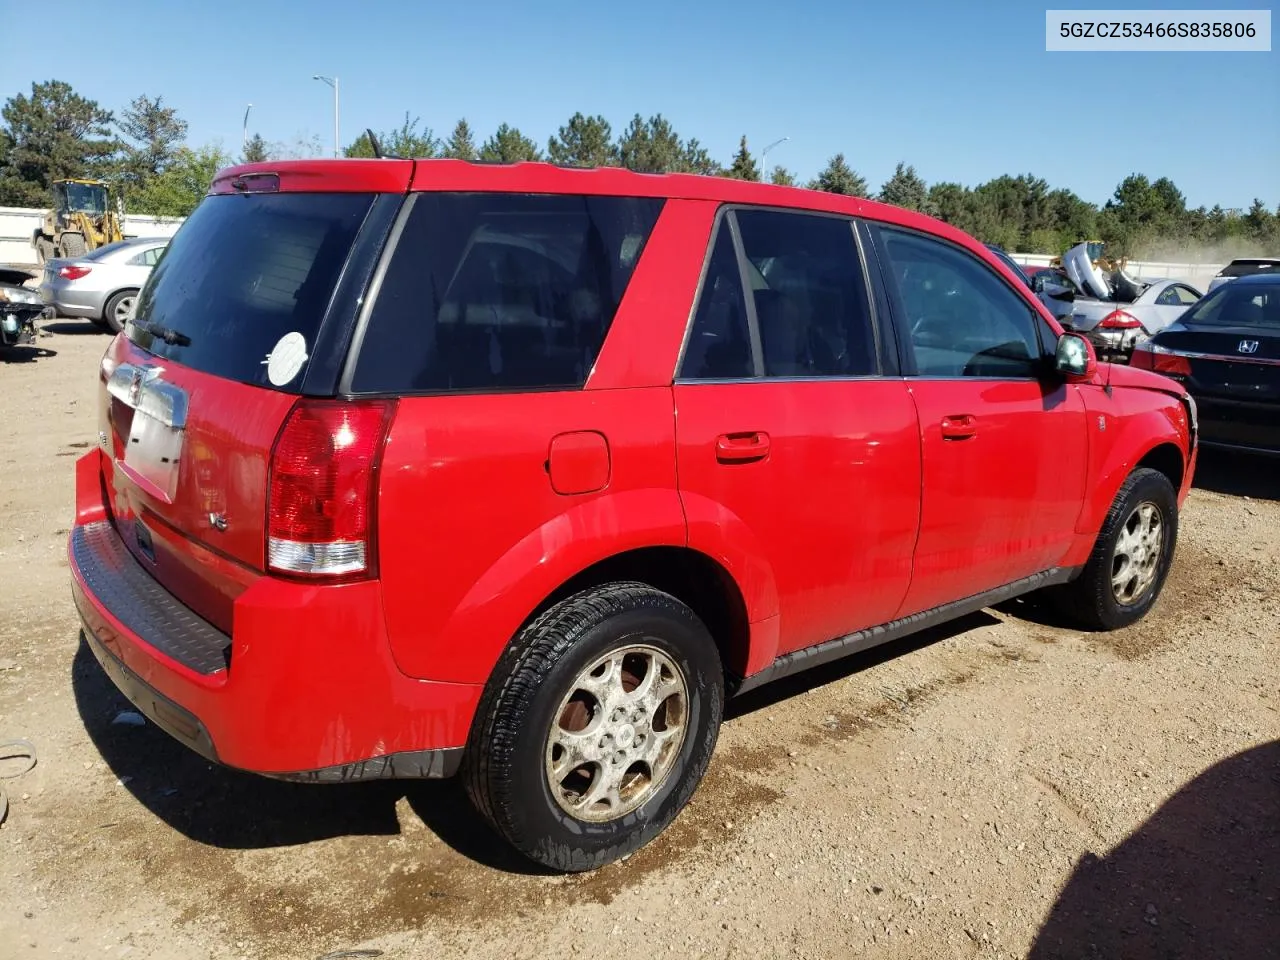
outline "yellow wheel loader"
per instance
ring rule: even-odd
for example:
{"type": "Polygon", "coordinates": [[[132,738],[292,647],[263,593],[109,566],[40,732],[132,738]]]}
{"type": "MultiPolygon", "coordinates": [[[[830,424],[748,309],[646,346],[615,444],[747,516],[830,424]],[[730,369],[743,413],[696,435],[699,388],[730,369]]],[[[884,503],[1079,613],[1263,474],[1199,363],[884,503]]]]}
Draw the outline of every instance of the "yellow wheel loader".
{"type": "Polygon", "coordinates": [[[53,206],[46,213],[42,224],[33,234],[32,242],[39,264],[56,257],[75,258],[100,247],[123,239],[122,213],[112,207],[110,194],[106,183],[97,180],[63,179],[52,182],[53,206]]]}

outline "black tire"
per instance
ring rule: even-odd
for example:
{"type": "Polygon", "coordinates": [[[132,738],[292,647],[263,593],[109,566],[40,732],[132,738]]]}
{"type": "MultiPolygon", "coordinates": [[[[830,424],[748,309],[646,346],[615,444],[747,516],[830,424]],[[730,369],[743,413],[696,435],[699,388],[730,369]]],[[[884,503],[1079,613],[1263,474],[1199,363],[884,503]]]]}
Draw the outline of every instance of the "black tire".
{"type": "Polygon", "coordinates": [[[36,247],[38,262],[42,267],[48,260],[52,259],[55,251],[54,245],[52,240],[47,238],[42,235],[36,239],[36,247]]]}
{"type": "Polygon", "coordinates": [[[124,318],[116,316],[121,308],[122,304],[131,303],[137,296],[139,291],[130,289],[117,292],[110,297],[107,301],[99,324],[115,333],[122,332],[124,325],[124,318]]]}
{"type": "Polygon", "coordinates": [[[1130,475],[1121,487],[1104,522],[1093,551],[1081,575],[1074,581],[1051,594],[1054,604],[1062,614],[1086,629],[1108,631],[1127,627],[1145,616],[1159,597],[1171,567],[1176,546],[1178,527],[1177,497],[1170,480],[1163,474],[1153,469],[1139,468],[1130,475]],[[1113,580],[1120,537],[1143,504],[1150,504],[1158,511],[1163,534],[1154,561],[1154,579],[1142,593],[1123,603],[1116,595],[1113,580]]]}
{"type": "Polygon", "coordinates": [[[65,258],[75,258],[83,256],[87,251],[85,240],[83,236],[77,233],[64,233],[61,239],[62,256],[65,258]]]}
{"type": "Polygon", "coordinates": [[[573,872],[597,869],[636,850],[661,833],[685,806],[705,773],[717,739],[723,710],[724,682],[720,658],[713,639],[702,621],[678,599],[639,582],[621,582],[590,589],[557,603],[520,632],[496,666],[478,708],[463,765],[462,778],[473,803],[499,834],[529,859],[556,871],[573,872]],[[658,652],[680,671],[687,694],[683,739],[665,776],[636,797],[637,807],[609,821],[582,819],[565,810],[556,799],[548,769],[552,723],[563,723],[562,703],[578,687],[583,673],[603,656],[640,643],[658,652]]]}

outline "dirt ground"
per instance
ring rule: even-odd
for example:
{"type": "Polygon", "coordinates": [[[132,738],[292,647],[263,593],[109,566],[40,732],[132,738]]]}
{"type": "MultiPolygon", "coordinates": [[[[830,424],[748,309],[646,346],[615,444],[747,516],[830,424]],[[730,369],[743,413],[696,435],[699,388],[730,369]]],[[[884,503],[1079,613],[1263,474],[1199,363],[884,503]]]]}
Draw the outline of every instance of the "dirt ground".
{"type": "Polygon", "coordinates": [[[82,645],[67,583],[65,537],[72,518],[74,458],[94,441],[95,367],[108,339],[86,324],[66,322],[0,366],[0,738],[29,737],[40,751],[37,769],[6,784],[13,807],[0,832],[0,959],[59,957],[310,960],[339,951],[390,958],[500,958],[631,955],[722,958],[1175,957],[1251,959],[1280,956],[1280,463],[1209,456],[1185,511],[1177,561],[1169,586],[1150,619],[1123,633],[1095,637],[1059,627],[1033,605],[1015,604],[757,692],[732,705],[708,779],[670,831],[628,860],[588,876],[538,876],[488,834],[453,783],[296,786],[212,768],[155,729],[112,722],[127,706],[82,645]]]}

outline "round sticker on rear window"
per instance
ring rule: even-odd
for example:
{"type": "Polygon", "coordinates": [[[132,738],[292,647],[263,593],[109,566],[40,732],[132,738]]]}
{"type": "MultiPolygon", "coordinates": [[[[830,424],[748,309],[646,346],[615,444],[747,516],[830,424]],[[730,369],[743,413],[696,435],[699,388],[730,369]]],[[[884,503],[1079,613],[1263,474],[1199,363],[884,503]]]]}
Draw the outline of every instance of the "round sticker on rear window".
{"type": "Polygon", "coordinates": [[[296,377],[308,358],[306,339],[300,332],[291,332],[281,337],[262,363],[267,366],[267,373],[270,384],[279,387],[286,386],[296,377]]]}

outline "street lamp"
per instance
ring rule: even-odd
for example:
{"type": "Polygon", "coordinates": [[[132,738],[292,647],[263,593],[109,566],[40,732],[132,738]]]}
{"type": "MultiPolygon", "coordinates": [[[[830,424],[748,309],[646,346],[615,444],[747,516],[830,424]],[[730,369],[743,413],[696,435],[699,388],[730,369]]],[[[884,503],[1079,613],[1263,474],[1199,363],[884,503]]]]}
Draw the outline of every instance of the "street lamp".
{"type": "Polygon", "coordinates": [[[243,133],[243,147],[247,147],[247,126],[250,110],[252,109],[253,103],[248,103],[244,116],[243,133]]]}
{"type": "Polygon", "coordinates": [[[313,75],[313,79],[320,80],[332,87],[334,94],[334,158],[340,157],[339,114],[339,78],[335,77],[329,77],[318,75],[313,75]]]}
{"type": "Polygon", "coordinates": [[[783,143],[788,142],[791,138],[787,136],[777,140],[765,147],[761,153],[761,173],[762,179],[766,174],[766,168],[765,160],[769,151],[783,143]]]}

